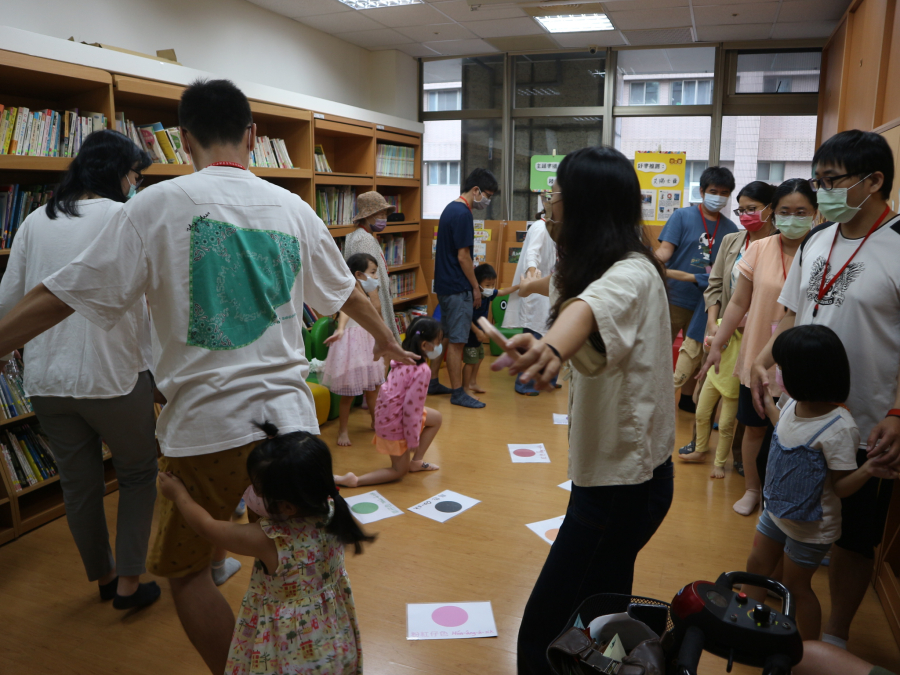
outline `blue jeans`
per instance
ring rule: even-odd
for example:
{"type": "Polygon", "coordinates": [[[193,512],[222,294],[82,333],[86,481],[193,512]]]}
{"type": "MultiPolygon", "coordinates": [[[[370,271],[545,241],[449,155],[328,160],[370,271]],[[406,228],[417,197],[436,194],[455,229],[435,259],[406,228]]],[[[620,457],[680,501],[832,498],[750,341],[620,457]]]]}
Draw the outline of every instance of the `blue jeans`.
{"type": "MultiPolygon", "coordinates": [[[[636,485],[581,487],[573,484],[566,516],[525,608],[518,636],[517,661],[519,675],[549,675],[553,672],[546,657],[546,649],[565,627],[571,615],[586,598],[599,593],[631,594],[636,556],[657,530],[670,508],[674,489],[674,468],[670,457],[654,471],[652,480],[636,485]]],[[[595,617],[581,617],[585,625],[595,617]]]]}
{"type": "MultiPolygon", "coordinates": [[[[515,383],[515,391],[520,394],[527,394],[539,391],[534,386],[534,381],[530,380],[525,384],[521,379],[521,377],[517,377],[515,383]]],[[[542,339],[542,334],[539,333],[528,328],[523,328],[523,333],[528,333],[533,335],[538,340],[542,339]]],[[[557,377],[554,377],[551,383],[555,387],[557,383],[557,377]]]]}

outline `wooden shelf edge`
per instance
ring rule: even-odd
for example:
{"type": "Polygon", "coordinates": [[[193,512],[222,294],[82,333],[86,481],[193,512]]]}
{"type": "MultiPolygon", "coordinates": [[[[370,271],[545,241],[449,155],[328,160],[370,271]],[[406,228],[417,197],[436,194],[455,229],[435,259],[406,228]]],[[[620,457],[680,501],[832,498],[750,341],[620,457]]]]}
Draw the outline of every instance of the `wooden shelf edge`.
{"type": "Polygon", "coordinates": [[[374,138],[374,127],[371,125],[363,126],[342,122],[332,121],[325,119],[315,118],[315,131],[332,132],[331,134],[322,134],[325,135],[350,136],[374,138]]]}
{"type": "Polygon", "coordinates": [[[342,186],[371,186],[375,183],[373,176],[362,174],[345,174],[329,172],[315,172],[315,180],[317,185],[342,186]]]}
{"type": "Polygon", "coordinates": [[[376,175],[375,178],[376,185],[380,186],[395,187],[420,187],[420,179],[376,175]]]}
{"type": "Polygon", "coordinates": [[[9,498],[0,498],[0,506],[2,506],[11,501],[9,498]]]}
{"type": "Polygon", "coordinates": [[[420,228],[418,222],[401,222],[391,223],[389,222],[387,227],[383,233],[418,232],[420,228]]]}
{"type": "Polygon", "coordinates": [[[10,256],[11,249],[0,249],[0,257],[6,256],[10,256]]]}
{"type": "Polygon", "coordinates": [[[263,167],[250,167],[250,171],[256,175],[263,178],[268,177],[310,179],[314,176],[312,170],[299,168],[290,169],[263,167]]]}
{"type": "Polygon", "coordinates": [[[57,475],[39,482],[36,484],[23,489],[15,493],[17,498],[29,493],[33,492],[45,486],[59,481],[59,476],[57,475]]]}
{"type": "Polygon", "coordinates": [[[143,175],[158,176],[179,176],[192,174],[194,170],[193,165],[185,164],[168,164],[154,163],[142,171],[143,175]]]}
{"type": "Polygon", "coordinates": [[[66,171],[73,158],[63,157],[51,157],[25,156],[4,154],[0,156],[0,170],[55,171],[66,171]]]}
{"type": "Polygon", "coordinates": [[[387,266],[388,273],[396,272],[418,268],[419,264],[418,262],[413,262],[411,263],[406,263],[399,265],[391,266],[387,266]]]}
{"type": "Polygon", "coordinates": [[[410,301],[427,297],[429,293],[423,292],[398,297],[394,298],[393,303],[395,306],[410,301]]]}
{"type": "Polygon", "coordinates": [[[60,517],[65,514],[65,504],[61,502],[35,514],[21,519],[20,522],[20,535],[32,530],[60,517]]]}
{"type": "Polygon", "coordinates": [[[5,529],[0,530],[0,546],[14,540],[16,538],[15,527],[3,528],[5,529]]]}
{"type": "Polygon", "coordinates": [[[4,419],[0,420],[0,427],[1,427],[17,423],[18,422],[28,420],[36,417],[34,412],[29,412],[12,418],[4,419]]]}

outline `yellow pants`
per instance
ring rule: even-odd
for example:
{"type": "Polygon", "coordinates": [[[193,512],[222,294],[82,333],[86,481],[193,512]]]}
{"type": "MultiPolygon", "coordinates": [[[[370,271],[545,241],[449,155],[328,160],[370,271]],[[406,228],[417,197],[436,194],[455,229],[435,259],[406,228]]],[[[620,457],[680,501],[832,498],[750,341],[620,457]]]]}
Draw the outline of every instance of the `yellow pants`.
{"type": "Polygon", "coordinates": [[[725,466],[733,440],[738,403],[738,399],[722,396],[721,392],[707,379],[700,393],[695,417],[696,425],[696,442],[695,451],[699,453],[707,452],[711,429],[711,421],[720,398],[724,401],[719,419],[719,436],[715,459],[715,465],[721,467],[725,466]]]}

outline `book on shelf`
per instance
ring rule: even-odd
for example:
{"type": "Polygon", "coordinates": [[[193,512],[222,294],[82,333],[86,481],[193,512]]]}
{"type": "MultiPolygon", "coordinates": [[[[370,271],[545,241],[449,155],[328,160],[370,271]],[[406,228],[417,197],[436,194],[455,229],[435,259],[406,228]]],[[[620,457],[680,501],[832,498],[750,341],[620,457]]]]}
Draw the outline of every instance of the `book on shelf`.
{"type": "Polygon", "coordinates": [[[395,311],[394,316],[397,329],[399,334],[404,334],[407,330],[409,326],[416,317],[428,315],[427,305],[414,305],[403,311],[395,311]]]}
{"type": "Polygon", "coordinates": [[[59,111],[48,109],[34,111],[24,106],[15,107],[0,105],[0,154],[23,156],[54,157],[76,157],[85,137],[96,130],[107,128],[107,118],[100,113],[85,112],[80,115],[78,109],[59,111]]]}
{"type": "Polygon", "coordinates": [[[516,231],[515,233],[516,239],[514,240],[518,243],[523,243],[525,240],[527,233],[527,231],[516,231]]]}
{"type": "Polygon", "coordinates": [[[124,113],[116,112],[115,117],[115,127],[117,131],[130,138],[139,148],[148,153],[153,163],[168,164],[192,164],[190,156],[184,148],[179,128],[175,127],[166,128],[159,122],[140,125],[125,118],[124,113]]]}
{"type": "Polygon", "coordinates": [[[0,452],[15,491],[19,491],[47,480],[58,475],[58,468],[47,439],[36,425],[23,424],[15,428],[4,429],[0,436],[0,452]]]}
{"type": "Polygon", "coordinates": [[[257,137],[255,149],[251,153],[250,167],[291,169],[295,168],[290,158],[285,144],[283,139],[271,139],[265,136],[257,137]]]}
{"type": "Polygon", "coordinates": [[[56,188],[56,185],[43,185],[25,186],[17,184],[10,185],[0,185],[0,248],[7,249],[11,247],[16,234],[24,220],[35,210],[46,203],[52,196],[56,188]]]}
{"type": "Polygon", "coordinates": [[[7,362],[0,370],[0,419],[7,419],[34,412],[31,403],[25,393],[22,373],[24,367],[21,359],[14,357],[7,362]]]}
{"type": "Polygon", "coordinates": [[[389,274],[390,283],[390,287],[392,298],[396,299],[414,293],[416,289],[416,270],[412,270],[396,273],[389,274]]]}
{"type": "Polygon", "coordinates": [[[400,195],[383,195],[385,201],[390,205],[395,206],[395,213],[402,213],[401,204],[401,199],[400,195]]]}
{"type": "Polygon", "coordinates": [[[308,305],[304,303],[303,308],[303,323],[307,329],[311,329],[312,327],[319,318],[318,314],[308,305]]]}
{"type": "Polygon", "coordinates": [[[521,253],[521,247],[509,247],[508,252],[508,263],[518,263],[521,253]]]}
{"type": "Polygon", "coordinates": [[[321,218],[327,227],[334,227],[351,225],[353,217],[356,213],[356,188],[348,186],[341,187],[333,186],[323,186],[316,189],[316,200],[315,207],[317,215],[321,218]]]}
{"type": "Polygon", "coordinates": [[[331,173],[333,171],[329,164],[322,145],[315,145],[314,151],[315,169],[318,172],[326,172],[331,173]]]}
{"type": "Polygon", "coordinates": [[[380,234],[380,242],[385,260],[386,266],[394,266],[406,264],[406,238],[400,234],[380,234]]]}
{"type": "Polygon", "coordinates": [[[415,147],[397,146],[378,143],[376,157],[376,175],[382,176],[406,178],[414,178],[415,172],[415,147]]]}

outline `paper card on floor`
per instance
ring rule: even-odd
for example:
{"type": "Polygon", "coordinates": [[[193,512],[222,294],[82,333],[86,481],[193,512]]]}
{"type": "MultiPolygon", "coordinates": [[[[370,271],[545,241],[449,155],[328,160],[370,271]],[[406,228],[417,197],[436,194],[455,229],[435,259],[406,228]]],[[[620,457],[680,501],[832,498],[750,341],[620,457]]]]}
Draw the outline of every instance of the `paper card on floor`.
{"type": "Polygon", "coordinates": [[[572,488],[572,480],[570,479],[558,485],[558,487],[571,492],[572,488]]]}
{"type": "Polygon", "coordinates": [[[421,515],[439,522],[444,522],[481,502],[480,501],[449,490],[443,492],[408,509],[421,515]]]}
{"type": "Polygon", "coordinates": [[[372,491],[350,497],[345,499],[354,517],[362,524],[369,524],[387,518],[402,515],[402,510],[391,503],[376,491],[372,491]]]}
{"type": "Polygon", "coordinates": [[[565,516],[558,517],[525,525],[532,531],[549,544],[553,544],[557,536],[565,516]]]}
{"type": "Polygon", "coordinates": [[[550,459],[543,444],[508,444],[510,455],[513,463],[549,463],[550,459]]]}
{"type": "Polygon", "coordinates": [[[553,421],[554,425],[568,425],[568,415],[566,414],[553,413],[553,421]]]}
{"type": "Polygon", "coordinates": [[[465,603],[441,603],[407,604],[407,640],[442,639],[457,639],[494,637],[498,636],[490,602],[469,602],[465,603]]]}

